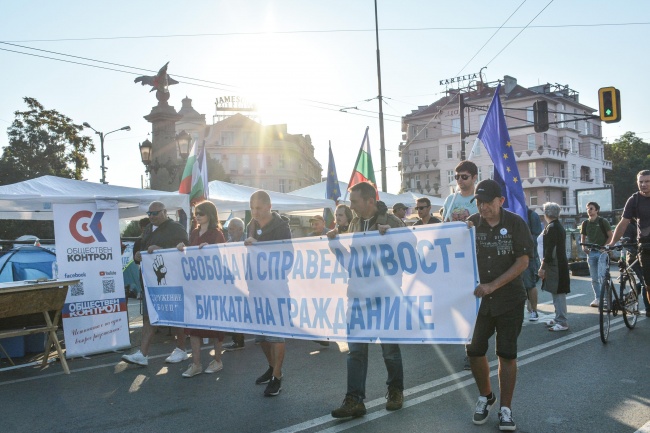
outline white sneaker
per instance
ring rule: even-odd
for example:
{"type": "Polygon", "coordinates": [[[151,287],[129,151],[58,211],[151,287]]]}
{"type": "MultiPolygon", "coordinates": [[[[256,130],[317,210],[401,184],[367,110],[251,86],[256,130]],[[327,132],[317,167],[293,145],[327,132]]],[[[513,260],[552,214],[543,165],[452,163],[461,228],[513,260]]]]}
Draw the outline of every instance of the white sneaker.
{"type": "Polygon", "coordinates": [[[126,354],[122,356],[122,360],[123,360],[128,363],[134,364],[142,366],[148,366],[148,357],[143,355],[139,349],[138,351],[132,354],[126,354]]]}
{"type": "Polygon", "coordinates": [[[535,311],[530,312],[529,321],[538,321],[539,319],[538,313],[535,311]]]}
{"type": "Polygon", "coordinates": [[[188,359],[190,357],[189,356],[185,351],[178,348],[175,348],[173,352],[165,359],[165,362],[170,363],[178,363],[188,359]]]}
{"type": "Polygon", "coordinates": [[[209,374],[217,372],[223,369],[223,365],[222,361],[213,360],[204,371],[204,372],[209,374]]]}
{"type": "Polygon", "coordinates": [[[548,330],[553,332],[562,331],[566,331],[570,328],[568,326],[562,325],[558,323],[555,324],[555,325],[549,328],[548,329],[548,330]]]}
{"type": "Polygon", "coordinates": [[[594,299],[590,304],[590,307],[595,307],[595,308],[599,307],[599,301],[598,299],[594,299]]]}
{"type": "Polygon", "coordinates": [[[202,369],[201,366],[197,366],[193,363],[191,363],[187,370],[183,373],[182,372],[182,377],[186,377],[187,378],[192,377],[198,375],[202,373],[202,369]]]}

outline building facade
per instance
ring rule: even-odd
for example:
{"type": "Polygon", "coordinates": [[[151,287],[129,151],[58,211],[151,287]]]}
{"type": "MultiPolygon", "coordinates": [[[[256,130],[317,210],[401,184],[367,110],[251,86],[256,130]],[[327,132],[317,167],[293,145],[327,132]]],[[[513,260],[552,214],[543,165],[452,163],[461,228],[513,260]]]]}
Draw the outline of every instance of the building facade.
{"type": "MultiPolygon", "coordinates": [[[[600,118],[584,118],[593,114],[596,110],[580,103],[578,93],[566,86],[548,84],[526,88],[518,85],[516,79],[505,76],[500,95],[528,206],[540,214],[543,203],[550,201],[561,204],[563,215],[576,215],[575,190],[605,188],[605,171],[612,169],[612,162],[604,160],[600,118]],[[549,122],[554,122],[546,132],[535,133],[533,121],[533,103],[543,99],[548,102],[549,122]]],[[[403,190],[444,197],[453,192],[456,185],[454,168],[461,159],[459,96],[463,96],[465,104],[473,106],[465,109],[464,123],[466,150],[466,159],[471,159],[479,167],[479,180],[493,177],[493,164],[480,140],[472,153],[472,147],[496,88],[478,82],[474,90],[462,94],[457,90],[449,90],[446,96],[428,106],[420,107],[402,119],[403,142],[399,146],[401,158],[399,165],[403,190]]]]}
{"type": "Polygon", "coordinates": [[[263,125],[249,117],[239,113],[234,113],[217,121],[212,125],[206,125],[205,116],[198,113],[191,107],[191,101],[187,97],[183,102],[183,108],[178,112],[184,116],[175,124],[177,132],[184,130],[200,141],[205,140],[206,150],[209,157],[220,162],[232,183],[278,192],[288,192],[321,182],[322,166],[314,157],[314,148],[309,135],[288,134],[286,124],[276,125],[263,125]]]}

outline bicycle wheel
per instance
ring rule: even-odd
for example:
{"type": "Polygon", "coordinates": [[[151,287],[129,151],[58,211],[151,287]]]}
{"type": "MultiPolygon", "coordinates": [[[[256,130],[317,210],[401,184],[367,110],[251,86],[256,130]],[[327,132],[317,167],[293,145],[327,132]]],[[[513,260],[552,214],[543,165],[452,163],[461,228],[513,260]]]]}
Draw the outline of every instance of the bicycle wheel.
{"type": "Polygon", "coordinates": [[[626,325],[629,329],[633,329],[636,325],[639,313],[639,305],[637,293],[632,281],[628,280],[622,282],[620,291],[621,295],[620,303],[622,306],[623,318],[626,325]]]}
{"type": "Polygon", "coordinates": [[[601,286],[601,290],[599,307],[600,325],[600,333],[601,341],[606,345],[610,328],[610,326],[612,307],[612,292],[611,281],[609,278],[605,278],[601,286]]]}

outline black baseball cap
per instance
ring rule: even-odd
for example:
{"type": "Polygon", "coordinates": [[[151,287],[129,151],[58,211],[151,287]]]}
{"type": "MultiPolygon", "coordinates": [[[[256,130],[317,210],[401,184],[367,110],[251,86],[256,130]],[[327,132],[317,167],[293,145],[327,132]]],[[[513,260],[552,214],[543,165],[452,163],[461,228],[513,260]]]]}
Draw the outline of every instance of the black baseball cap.
{"type": "Polygon", "coordinates": [[[489,179],[479,182],[476,188],[474,198],[482,201],[483,202],[488,202],[492,201],[495,197],[502,197],[501,187],[496,181],[489,179]]]}
{"type": "Polygon", "coordinates": [[[393,205],[392,210],[393,208],[393,212],[403,209],[408,209],[408,206],[400,202],[393,205]]]}

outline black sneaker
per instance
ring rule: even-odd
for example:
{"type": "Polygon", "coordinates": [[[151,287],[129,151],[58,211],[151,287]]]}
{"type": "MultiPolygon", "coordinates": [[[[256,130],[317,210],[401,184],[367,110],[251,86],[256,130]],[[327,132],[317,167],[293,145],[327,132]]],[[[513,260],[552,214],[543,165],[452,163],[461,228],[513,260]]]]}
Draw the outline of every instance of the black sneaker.
{"type": "Polygon", "coordinates": [[[277,377],[272,376],[264,392],[265,397],[266,396],[277,396],[280,392],[282,388],[281,387],[281,379],[275,378],[277,377]]]}
{"type": "Polygon", "coordinates": [[[386,396],[387,401],[386,406],[386,410],[392,411],[401,409],[403,405],[403,391],[398,389],[394,387],[389,387],[386,396]]]}
{"type": "Polygon", "coordinates": [[[234,351],[244,349],[245,345],[243,342],[239,343],[234,341],[232,343],[226,344],[222,346],[225,351],[234,351]]]}
{"type": "Polygon", "coordinates": [[[510,409],[506,407],[501,407],[501,410],[499,412],[499,431],[515,431],[516,427],[515,423],[512,417],[512,414],[510,409]]]}
{"type": "Polygon", "coordinates": [[[473,423],[477,425],[481,425],[487,422],[489,415],[490,410],[496,401],[496,397],[494,393],[492,393],[489,399],[483,396],[479,396],[478,400],[476,404],[475,412],[473,416],[473,423]]]}
{"type": "Polygon", "coordinates": [[[260,384],[264,384],[269,383],[269,382],[273,376],[273,367],[269,367],[265,373],[256,379],[255,383],[259,385],[260,384]]]}
{"type": "Polygon", "coordinates": [[[331,412],[331,416],[335,418],[339,418],[358,417],[366,415],[366,407],[362,401],[358,401],[353,397],[347,394],[341,406],[331,412]]]}

